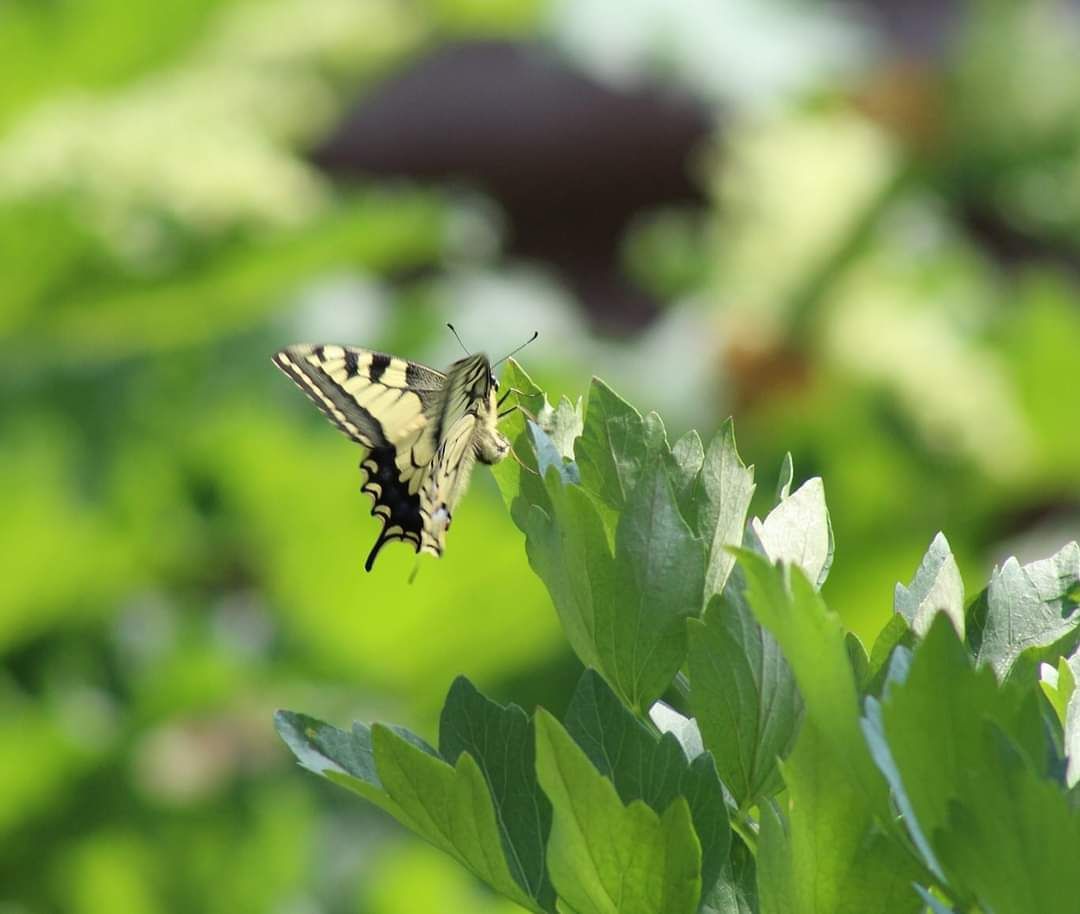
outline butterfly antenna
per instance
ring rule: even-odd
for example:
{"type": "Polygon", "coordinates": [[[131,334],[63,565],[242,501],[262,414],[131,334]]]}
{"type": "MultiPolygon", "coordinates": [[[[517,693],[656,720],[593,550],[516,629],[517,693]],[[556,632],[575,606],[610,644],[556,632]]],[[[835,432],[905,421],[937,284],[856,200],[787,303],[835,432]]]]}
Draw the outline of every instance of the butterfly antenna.
{"type": "Polygon", "coordinates": [[[511,357],[519,352],[531,343],[537,339],[539,335],[539,331],[534,331],[533,335],[524,343],[500,359],[492,365],[492,369],[493,369],[511,357]]]}
{"type": "Polygon", "coordinates": [[[461,339],[453,325],[451,323],[447,323],[446,325],[454,336],[467,356],[471,354],[470,352],[464,344],[461,339]]]}

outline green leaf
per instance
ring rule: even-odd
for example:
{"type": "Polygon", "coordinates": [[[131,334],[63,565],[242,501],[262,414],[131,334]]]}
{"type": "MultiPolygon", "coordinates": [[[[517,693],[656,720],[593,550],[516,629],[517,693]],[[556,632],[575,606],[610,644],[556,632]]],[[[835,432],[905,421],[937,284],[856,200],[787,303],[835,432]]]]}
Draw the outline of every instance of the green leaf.
{"type": "Polygon", "coordinates": [[[983,758],[980,767],[981,797],[951,802],[946,826],[934,839],[947,870],[972,889],[981,910],[1004,914],[1029,914],[1034,911],[1080,912],[1080,819],[1058,785],[1034,775],[1026,761],[992,724],[984,724],[976,748],[983,758]]]}
{"type": "Polygon", "coordinates": [[[791,452],[786,452],[781,467],[778,479],[775,498],[777,503],[781,502],[789,497],[794,477],[793,458],[791,452]]]}
{"type": "Polygon", "coordinates": [[[639,800],[624,806],[611,781],[601,775],[574,741],[552,716],[541,709],[536,714],[537,768],[539,779],[555,810],[548,850],[549,871],[559,897],[559,911],[579,914],[695,914],[701,890],[700,868],[701,848],[692,826],[689,805],[683,797],[676,797],[661,815],[639,800]]]}
{"type": "Polygon", "coordinates": [[[464,752],[469,754],[480,767],[492,796],[504,852],[516,882],[545,910],[554,910],[554,893],[545,869],[545,846],[551,824],[551,806],[537,784],[535,770],[535,740],[532,724],[525,712],[515,705],[502,706],[481,695],[465,677],[458,677],[451,687],[440,718],[439,735],[439,753],[449,764],[456,764],[464,752]]]}
{"type": "Polygon", "coordinates": [[[964,588],[958,567],[945,536],[939,532],[932,542],[911,584],[906,587],[898,583],[895,588],[894,605],[895,612],[901,615],[917,635],[923,636],[929,628],[934,615],[939,612],[945,613],[951,620],[959,635],[963,638],[965,629],[964,608],[964,588]]]}
{"type": "Polygon", "coordinates": [[[376,723],[372,728],[372,740],[379,776],[386,791],[416,825],[420,835],[455,858],[496,890],[531,910],[543,910],[516,881],[508,865],[490,791],[482,770],[470,754],[462,753],[453,765],[423,750],[390,728],[376,723]]]}
{"type": "Polygon", "coordinates": [[[697,507],[696,502],[696,488],[705,457],[702,442],[696,430],[690,430],[672,446],[669,468],[673,488],[682,513],[689,523],[694,526],[697,507]]]}
{"type": "Polygon", "coordinates": [[[533,504],[525,522],[527,555],[532,568],[546,585],[570,645],[585,666],[603,667],[595,640],[598,624],[609,625],[612,613],[611,601],[615,588],[613,558],[608,545],[606,532],[596,506],[584,489],[575,485],[563,485],[554,469],[547,474],[545,481],[550,514],[533,504]]]}
{"type": "Polygon", "coordinates": [[[688,661],[691,683],[691,702],[706,747],[715,757],[719,774],[740,808],[749,808],[762,796],[774,793],[781,786],[777,761],[791,749],[801,718],[803,705],[791,670],[773,636],[759,625],[735,587],[730,594],[712,599],[703,619],[688,621],[688,661]]]}
{"type": "Polygon", "coordinates": [[[857,685],[860,689],[868,679],[870,664],[869,657],[860,639],[854,633],[849,631],[844,635],[845,646],[857,685]]]}
{"type": "Polygon", "coordinates": [[[834,544],[822,480],[817,476],[809,480],[793,493],[782,499],[763,521],[756,518],[751,522],[752,528],[771,559],[798,565],[818,589],[824,583],[832,562],[834,544]]]}
{"type": "Polygon", "coordinates": [[[863,691],[874,694],[879,693],[886,674],[890,658],[897,647],[902,645],[908,647],[914,645],[915,637],[905,618],[899,614],[893,614],[876,638],[870,655],[869,664],[865,672],[863,691]]]}
{"type": "Polygon", "coordinates": [[[763,802],[760,808],[760,825],[756,863],[760,914],[795,914],[798,902],[793,877],[790,841],[786,828],[786,819],[780,809],[778,801],[763,802]]]}
{"type": "Polygon", "coordinates": [[[598,378],[593,378],[586,406],[582,434],[575,444],[575,453],[584,486],[615,510],[621,510],[632,492],[637,489],[640,477],[651,460],[644,421],[640,413],[598,378]]]}
{"type": "Polygon", "coordinates": [[[1007,677],[1014,663],[1026,649],[1048,647],[1077,632],[1080,621],[1080,609],[1073,591],[1080,583],[1080,544],[1073,541],[1052,557],[1021,566],[1013,556],[992,574],[990,583],[977,600],[971,612],[969,631],[969,640],[979,664],[990,664],[999,678],[1007,677]]]}
{"type": "Polygon", "coordinates": [[[385,791],[376,771],[370,729],[363,724],[356,724],[351,732],[343,731],[310,716],[290,711],[280,710],[275,713],[274,722],[278,733],[296,757],[302,767],[353,791],[381,808],[415,831],[420,830],[412,820],[385,791]]]}
{"type": "Polygon", "coordinates": [[[607,588],[606,617],[597,616],[595,632],[597,653],[604,673],[631,707],[646,710],[667,688],[686,657],[685,619],[701,613],[704,578],[704,552],[701,540],[695,537],[679,512],[666,471],[656,463],[640,477],[619,518],[615,534],[613,574],[603,585],[596,583],[596,589],[607,588]]]}
{"type": "Polygon", "coordinates": [[[658,700],[649,710],[649,716],[656,728],[662,733],[669,733],[677,739],[686,757],[692,761],[705,751],[699,727],[695,719],[686,717],[663,702],[658,700]]]}
{"type": "Polygon", "coordinates": [[[756,914],[758,907],[757,876],[754,856],[740,839],[732,842],[730,855],[719,877],[713,885],[712,889],[705,893],[698,914],[756,914]]]}
{"type": "Polygon", "coordinates": [[[859,725],[859,698],[844,639],[845,634],[839,619],[827,609],[821,597],[801,570],[794,566],[776,567],[760,555],[744,549],[737,553],[747,581],[746,599],[758,620],[776,639],[793,671],[805,704],[806,716],[824,737],[847,772],[870,799],[873,808],[884,815],[887,811],[887,790],[871,759],[859,725]]]}
{"type": "Polygon", "coordinates": [[[822,733],[809,720],[804,726],[792,755],[782,766],[788,794],[790,868],[795,889],[797,914],[863,914],[869,910],[883,914],[917,914],[922,903],[911,889],[911,882],[922,874],[903,848],[878,828],[865,794],[844,775],[843,765],[822,733]]]}
{"type": "Polygon", "coordinates": [[[906,677],[893,680],[879,706],[868,701],[868,718],[878,731],[875,755],[881,761],[883,744],[893,771],[888,775],[907,827],[917,845],[934,860],[956,896],[975,899],[982,910],[1006,912],[1061,910],[1051,899],[1079,898],[1080,872],[1074,865],[1080,850],[1080,818],[1072,811],[1062,787],[1041,775],[1048,767],[1045,737],[1034,690],[1016,685],[1000,687],[988,666],[974,669],[950,622],[937,618],[915,652],[906,677]]]}
{"type": "Polygon", "coordinates": [[[491,468],[505,503],[509,509],[516,526],[525,533],[529,510],[535,505],[550,511],[550,506],[538,467],[528,428],[528,417],[541,415],[549,407],[544,394],[515,360],[510,358],[504,370],[500,384],[502,389],[514,392],[514,404],[519,407],[500,421],[500,429],[512,444],[514,455],[491,468]]]}
{"type": "Polygon", "coordinates": [[[551,824],[550,806],[535,782],[533,728],[520,708],[499,706],[483,697],[462,677],[451,688],[441,720],[441,755],[420,738],[400,728],[355,724],[351,732],[344,732],[305,715],[282,711],[275,716],[276,728],[303,767],[353,791],[384,809],[419,835],[460,862],[497,891],[537,914],[554,911],[553,891],[544,869],[544,850],[551,824]]]}
{"type": "Polygon", "coordinates": [[[728,419],[714,437],[704,458],[695,488],[696,530],[705,543],[707,552],[707,566],[705,584],[705,603],[714,595],[722,592],[735,562],[735,558],[726,547],[741,545],[751,499],[755,490],[753,467],[745,467],[738,454],[735,443],[733,421],[728,419]]]}
{"type": "Polygon", "coordinates": [[[1076,651],[1067,661],[1062,663],[1062,669],[1059,676],[1059,683],[1068,688],[1062,681],[1068,679],[1072,684],[1065,713],[1063,742],[1067,760],[1067,766],[1065,783],[1067,787],[1072,788],[1080,781],[1080,691],[1075,688],[1076,680],[1080,678],[1080,651],[1076,651]]]}
{"type": "Polygon", "coordinates": [[[1039,685],[1054,711],[1060,725],[1064,728],[1066,724],[1068,705],[1076,687],[1076,677],[1073,671],[1073,664],[1080,664],[1080,651],[1076,651],[1070,659],[1060,658],[1056,669],[1047,663],[1041,664],[1039,685]]]}
{"type": "Polygon", "coordinates": [[[683,796],[689,804],[693,823],[701,845],[701,873],[703,885],[710,886],[716,880],[727,857],[731,836],[723,790],[711,756],[699,755],[690,762],[675,737],[668,733],[659,738],[621,703],[599,674],[592,670],[585,670],[565,715],[565,728],[600,772],[612,781],[622,801],[642,800],[658,813],[667,809],[676,796],[683,796]]]}
{"type": "Polygon", "coordinates": [[[576,463],[565,459],[556,444],[538,424],[529,420],[528,425],[529,433],[532,441],[538,469],[541,476],[546,476],[549,469],[554,468],[563,483],[580,484],[580,477],[576,463]]]}
{"type": "Polygon", "coordinates": [[[926,889],[921,886],[915,885],[915,890],[920,896],[926,904],[930,911],[930,914],[956,914],[953,910],[931,895],[926,889]]]}
{"type": "Polygon", "coordinates": [[[580,399],[575,406],[567,397],[563,396],[554,408],[546,404],[537,415],[538,424],[546,432],[560,455],[565,458],[572,460],[574,456],[574,444],[583,431],[582,405],[580,399]]]}

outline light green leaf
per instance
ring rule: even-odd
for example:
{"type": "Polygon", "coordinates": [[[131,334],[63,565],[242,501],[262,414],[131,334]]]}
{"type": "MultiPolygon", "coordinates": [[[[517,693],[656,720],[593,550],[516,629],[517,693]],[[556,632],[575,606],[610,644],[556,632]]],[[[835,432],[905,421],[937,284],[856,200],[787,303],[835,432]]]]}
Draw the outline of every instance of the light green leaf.
{"type": "Polygon", "coordinates": [[[735,562],[735,558],[726,547],[742,545],[747,512],[755,489],[753,467],[746,467],[739,456],[735,444],[733,420],[728,419],[710,442],[695,489],[696,530],[706,545],[708,561],[705,584],[705,602],[722,592],[735,562]]]}
{"type": "Polygon", "coordinates": [[[1048,767],[1045,737],[1034,690],[1022,683],[1000,687],[988,666],[975,669],[950,623],[937,618],[915,652],[905,679],[892,681],[876,713],[874,704],[868,704],[868,718],[877,713],[893,770],[890,780],[909,831],[918,845],[929,843],[954,896],[974,899],[981,910],[1015,914],[1026,911],[1061,910],[1059,898],[1080,899],[1080,871],[1072,864],[1080,853],[1080,819],[1072,810],[1062,787],[1043,776],[1048,767]]]}
{"type": "Polygon", "coordinates": [[[1080,625],[1080,607],[1075,589],[1080,585],[1080,544],[1073,541],[1052,557],[1021,566],[1013,556],[992,574],[990,583],[977,600],[970,614],[969,639],[979,664],[989,664],[1000,679],[1006,677],[1015,662],[1026,649],[1050,647],[1068,636],[1075,636],[1080,625]]]}
{"type": "Polygon", "coordinates": [[[824,736],[809,720],[804,726],[791,757],[781,765],[788,789],[789,847],[792,881],[797,899],[793,914],[864,914],[870,910],[882,914],[916,914],[923,905],[911,888],[912,881],[923,874],[900,844],[878,829],[865,793],[844,774],[843,766],[824,736]]]}
{"type": "Polygon", "coordinates": [[[688,624],[691,701],[705,746],[713,753],[721,778],[740,808],[749,808],[762,796],[773,793],[780,785],[778,759],[787,754],[794,741],[802,714],[802,704],[793,673],[773,636],[759,625],[742,597],[733,592],[712,600],[702,620],[690,619],[688,624]]]}
{"type": "Polygon", "coordinates": [[[1080,651],[1076,651],[1066,662],[1062,662],[1062,669],[1059,676],[1059,685],[1067,688],[1062,680],[1068,679],[1072,683],[1064,720],[1064,746],[1067,759],[1066,786],[1072,789],[1080,780],[1080,691],[1074,686],[1080,677],[1080,651]]]}
{"type": "Polygon", "coordinates": [[[845,634],[838,617],[827,609],[821,597],[801,570],[795,566],[775,567],[766,558],[746,550],[738,550],[739,560],[747,579],[746,599],[758,620],[777,640],[794,673],[805,704],[806,716],[824,737],[844,768],[871,801],[871,807],[884,816],[888,811],[886,786],[871,759],[859,725],[859,698],[844,639],[845,634]]]}
{"type": "Polygon", "coordinates": [[[451,855],[496,890],[534,912],[543,910],[516,881],[508,865],[490,791],[482,770],[470,754],[462,753],[453,765],[422,750],[390,728],[377,724],[372,727],[372,742],[379,775],[386,791],[416,825],[421,836],[451,855]]]}
{"type": "Polygon", "coordinates": [[[659,738],[623,705],[600,676],[594,670],[585,670],[565,715],[565,728],[583,750],[600,773],[611,779],[622,802],[642,800],[659,814],[667,809],[676,796],[683,796],[689,803],[692,821],[701,845],[701,873],[703,885],[710,886],[715,882],[728,855],[731,835],[723,789],[711,756],[700,754],[690,763],[673,735],[659,738]]]}
{"type": "Polygon", "coordinates": [[[950,618],[959,635],[963,638],[965,629],[964,608],[964,588],[958,567],[945,536],[939,532],[932,542],[911,584],[906,587],[898,583],[895,588],[894,609],[920,637],[926,634],[935,613],[943,612],[950,618]]]}
{"type": "Polygon", "coordinates": [[[541,709],[536,714],[537,768],[540,783],[553,804],[554,816],[548,851],[548,868],[560,900],[560,910],[583,914],[695,914],[700,894],[700,845],[693,829],[688,802],[680,795],[661,816],[640,800],[624,806],[612,782],[602,776],[557,721],[541,709]]]}
{"type": "Polygon", "coordinates": [[[817,476],[807,481],[796,491],[783,499],[762,522],[755,517],[751,523],[754,531],[772,560],[786,562],[800,567],[815,587],[820,588],[827,577],[833,554],[833,539],[822,480],[817,476]]]}
{"type": "Polygon", "coordinates": [[[1076,676],[1073,671],[1073,665],[1080,664],[1080,651],[1076,651],[1069,659],[1059,658],[1057,669],[1046,663],[1040,664],[1040,688],[1050,703],[1060,724],[1064,728],[1066,724],[1068,704],[1076,688],[1076,676]]]}

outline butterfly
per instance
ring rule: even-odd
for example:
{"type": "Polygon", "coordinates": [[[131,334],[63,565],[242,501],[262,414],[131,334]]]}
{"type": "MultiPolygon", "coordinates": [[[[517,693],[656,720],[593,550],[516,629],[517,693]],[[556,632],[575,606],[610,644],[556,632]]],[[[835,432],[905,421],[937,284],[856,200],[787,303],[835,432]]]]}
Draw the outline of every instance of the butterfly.
{"type": "Polygon", "coordinates": [[[382,519],[383,527],[364,564],[369,572],[384,544],[398,539],[412,544],[416,551],[441,556],[457,502],[463,494],[476,461],[493,466],[510,453],[510,442],[497,428],[502,400],[495,399],[499,386],[488,358],[477,352],[455,362],[444,373],[412,361],[371,350],[340,345],[299,345],[285,347],[272,356],[274,363],[350,438],[368,450],[361,462],[362,490],[373,498],[372,514],[382,519]]]}

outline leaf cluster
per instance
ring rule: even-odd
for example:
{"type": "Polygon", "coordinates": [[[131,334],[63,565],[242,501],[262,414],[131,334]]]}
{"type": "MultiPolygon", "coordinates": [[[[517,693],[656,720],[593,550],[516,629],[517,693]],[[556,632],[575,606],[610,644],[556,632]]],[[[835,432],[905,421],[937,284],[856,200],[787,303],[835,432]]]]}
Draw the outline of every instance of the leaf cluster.
{"type": "Polygon", "coordinates": [[[894,617],[868,652],[827,607],[819,591],[832,563],[833,539],[820,478],[794,489],[791,459],[785,461],[772,512],[748,519],[755,474],[738,456],[730,420],[706,447],[694,431],[670,445],[659,415],[642,415],[596,379],[584,407],[564,399],[554,407],[514,363],[504,382],[516,389],[520,411],[506,423],[518,459],[496,468],[500,488],[571,645],[586,668],[564,718],[491,702],[462,677],[451,686],[441,717],[437,748],[397,726],[356,724],[345,732],[301,714],[279,711],[277,728],[303,766],[367,798],[527,910],[568,914],[735,912],[818,914],[841,912],[1080,911],[1080,823],[1075,786],[1080,777],[1080,659],[1080,546],[1071,543],[1051,559],[1024,565],[1010,558],[966,608],[961,577],[944,536],[936,537],[910,584],[896,586],[894,617]]]}

